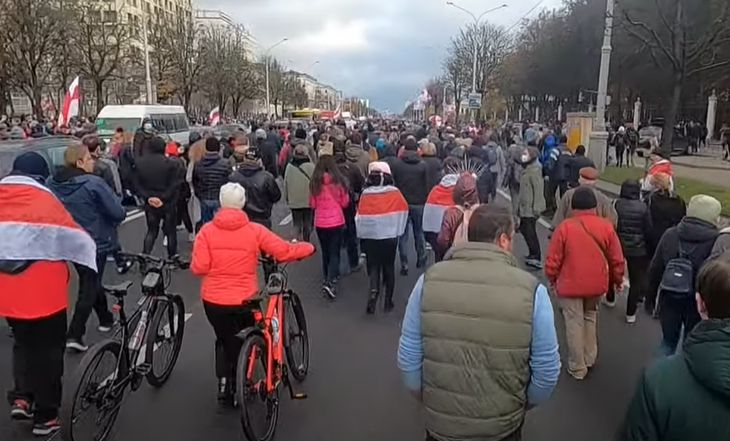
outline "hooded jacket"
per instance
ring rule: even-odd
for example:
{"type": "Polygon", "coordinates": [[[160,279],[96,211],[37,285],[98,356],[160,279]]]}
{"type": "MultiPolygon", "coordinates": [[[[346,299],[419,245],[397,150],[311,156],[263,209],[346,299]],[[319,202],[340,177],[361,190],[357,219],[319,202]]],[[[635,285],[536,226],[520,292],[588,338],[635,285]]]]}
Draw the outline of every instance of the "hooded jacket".
{"type": "Polygon", "coordinates": [[[193,188],[196,196],[202,200],[207,200],[218,201],[221,187],[228,182],[228,178],[231,172],[230,162],[223,158],[216,152],[208,152],[201,160],[194,165],[193,176],[193,188]]]}
{"type": "Polygon", "coordinates": [[[396,187],[400,190],[407,201],[409,205],[425,205],[429,190],[427,186],[428,182],[428,170],[426,165],[416,151],[405,151],[400,159],[393,164],[391,166],[396,187]]]}
{"type": "Polygon", "coordinates": [[[429,193],[435,186],[439,184],[444,174],[442,161],[436,156],[429,156],[423,155],[422,158],[423,162],[426,164],[427,170],[427,187],[429,193]]]}
{"type": "Polygon", "coordinates": [[[328,229],[341,227],[345,225],[344,209],[348,206],[350,201],[347,190],[338,184],[334,183],[330,174],[326,173],[323,178],[323,184],[319,195],[310,195],[310,205],[314,210],[314,227],[328,229]]]}
{"type": "Polygon", "coordinates": [[[646,238],[649,233],[650,227],[647,214],[647,206],[639,198],[641,189],[638,181],[627,181],[621,186],[620,197],[615,203],[615,208],[618,218],[617,225],[617,229],[625,257],[641,257],[647,255],[647,251],[646,238]]]}
{"type": "Polygon", "coordinates": [[[246,205],[243,207],[250,220],[257,222],[266,222],[270,221],[273,206],[281,199],[282,195],[275,178],[258,163],[250,161],[246,161],[234,172],[229,177],[229,181],[240,184],[246,190],[246,205]]]}
{"type": "Polygon", "coordinates": [[[635,395],[629,407],[625,421],[616,438],[622,441],[638,441],[659,440],[663,441],[716,440],[726,440],[730,439],[730,348],[730,319],[720,320],[706,320],[699,323],[685,340],[682,352],[657,362],[645,370],[637,387],[635,395]]]}
{"type": "Polygon", "coordinates": [[[194,243],[190,270],[196,275],[203,277],[201,294],[204,301],[218,305],[229,306],[239,306],[252,298],[258,293],[259,287],[257,275],[259,263],[258,259],[261,254],[271,256],[278,262],[288,262],[305,258],[313,254],[314,248],[310,243],[287,243],[262,225],[251,222],[245,213],[236,209],[224,208],[218,211],[212,222],[206,224],[199,233],[194,243]]]}
{"type": "Polygon", "coordinates": [[[311,179],[313,175],[315,166],[312,162],[308,161],[302,162],[295,159],[286,166],[284,177],[284,185],[286,197],[286,202],[290,209],[302,209],[309,208],[310,187],[311,179]]]}
{"type": "Polygon", "coordinates": [[[368,177],[368,166],[370,162],[370,155],[363,149],[362,145],[356,144],[348,144],[348,145],[345,151],[345,156],[348,162],[356,165],[362,176],[363,180],[368,177]]]}
{"type": "Polygon", "coordinates": [[[526,166],[523,170],[519,187],[519,199],[518,216],[522,218],[537,218],[545,208],[544,187],[544,181],[542,176],[541,167],[534,159],[531,163],[526,166]]]}
{"type": "Polygon", "coordinates": [[[651,194],[648,198],[647,203],[650,229],[647,238],[647,242],[649,255],[653,256],[661,238],[668,229],[677,225],[686,216],[686,202],[680,197],[672,193],[664,191],[659,191],[651,194]]]}
{"type": "Polygon", "coordinates": [[[72,167],[64,167],[48,181],[48,188],[58,197],[77,223],[86,230],[94,240],[97,246],[97,254],[110,252],[116,248],[115,229],[125,218],[125,211],[121,203],[121,199],[114,194],[112,190],[100,177],[72,167]]]}

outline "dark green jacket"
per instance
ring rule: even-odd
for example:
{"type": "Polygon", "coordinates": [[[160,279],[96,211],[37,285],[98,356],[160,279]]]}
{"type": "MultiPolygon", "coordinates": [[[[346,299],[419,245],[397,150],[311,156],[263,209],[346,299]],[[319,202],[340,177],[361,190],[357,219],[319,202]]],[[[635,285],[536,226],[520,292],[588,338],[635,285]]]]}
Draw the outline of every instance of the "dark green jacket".
{"type": "Polygon", "coordinates": [[[526,408],[526,389],[530,379],[529,362],[534,301],[534,295],[538,282],[536,278],[519,268],[513,256],[492,244],[478,243],[468,243],[452,248],[443,262],[433,266],[426,272],[421,307],[421,328],[424,347],[423,374],[423,401],[427,416],[426,430],[438,439],[482,441],[499,440],[513,433],[522,425],[526,408]]]}
{"type": "Polygon", "coordinates": [[[659,361],[645,370],[629,408],[626,420],[616,439],[623,441],[722,441],[730,440],[730,320],[708,320],[698,324],[685,341],[682,353],[659,361]]]}

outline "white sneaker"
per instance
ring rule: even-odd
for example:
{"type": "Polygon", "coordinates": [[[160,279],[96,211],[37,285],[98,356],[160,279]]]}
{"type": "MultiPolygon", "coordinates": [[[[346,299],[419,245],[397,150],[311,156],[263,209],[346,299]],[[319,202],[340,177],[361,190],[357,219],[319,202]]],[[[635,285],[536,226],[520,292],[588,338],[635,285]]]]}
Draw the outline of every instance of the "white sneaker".
{"type": "Polygon", "coordinates": [[[66,343],[66,348],[68,349],[72,349],[78,352],[85,352],[88,350],[88,346],[84,344],[83,340],[79,339],[68,339],[66,343]]]}
{"type": "Polygon", "coordinates": [[[615,308],[616,304],[616,300],[612,301],[608,301],[605,296],[602,298],[602,302],[606,307],[611,308],[615,308]]]}
{"type": "Polygon", "coordinates": [[[106,333],[111,331],[112,330],[112,326],[99,325],[98,328],[97,328],[99,332],[106,333]]]}
{"type": "Polygon", "coordinates": [[[189,242],[194,242],[196,237],[194,233],[189,233],[188,238],[189,242]]]}
{"type": "Polygon", "coordinates": [[[632,324],[636,323],[637,318],[636,315],[632,315],[630,316],[626,316],[626,323],[628,324],[632,324]]]}
{"type": "Polygon", "coordinates": [[[166,247],[168,243],[168,240],[166,235],[163,239],[163,246],[166,247]]]}

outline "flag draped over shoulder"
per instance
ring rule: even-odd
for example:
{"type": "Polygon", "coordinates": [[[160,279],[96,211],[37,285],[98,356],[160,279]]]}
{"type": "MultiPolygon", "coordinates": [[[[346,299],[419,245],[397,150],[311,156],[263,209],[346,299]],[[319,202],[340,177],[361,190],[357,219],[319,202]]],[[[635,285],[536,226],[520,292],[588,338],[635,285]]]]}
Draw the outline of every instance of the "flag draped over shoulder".
{"type": "Polygon", "coordinates": [[[362,194],[355,219],[358,238],[378,240],[396,238],[401,236],[405,231],[408,214],[408,204],[399,190],[393,186],[367,187],[362,194]]]}
{"type": "Polygon", "coordinates": [[[423,221],[423,232],[439,233],[441,229],[443,218],[447,209],[455,205],[453,198],[453,193],[455,185],[458,179],[458,175],[454,174],[447,174],[437,186],[433,188],[428,197],[424,208],[423,221]]]}
{"type": "Polygon", "coordinates": [[[22,176],[8,176],[0,181],[0,255],[0,260],[24,260],[71,261],[92,269],[96,271],[96,244],[88,233],[76,223],[70,214],[50,190],[28,177],[22,176]]]}

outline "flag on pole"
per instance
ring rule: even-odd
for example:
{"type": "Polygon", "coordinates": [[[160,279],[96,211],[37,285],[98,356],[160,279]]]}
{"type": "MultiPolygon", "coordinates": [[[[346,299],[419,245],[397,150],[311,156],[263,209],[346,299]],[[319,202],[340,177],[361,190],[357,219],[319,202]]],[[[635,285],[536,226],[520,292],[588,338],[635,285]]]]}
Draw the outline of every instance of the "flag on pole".
{"type": "Polygon", "coordinates": [[[220,110],[218,106],[217,106],[213,109],[212,109],[209,115],[209,125],[211,126],[215,126],[219,124],[220,122],[220,110]]]}
{"type": "Polygon", "coordinates": [[[340,102],[337,106],[336,110],[334,111],[333,120],[337,120],[340,119],[342,113],[341,110],[341,104],[340,102]]]}
{"type": "Polygon", "coordinates": [[[78,115],[79,111],[80,92],[79,81],[80,79],[78,75],[72,82],[65,96],[64,101],[59,114],[58,123],[59,126],[68,125],[71,118],[78,115]]]}

